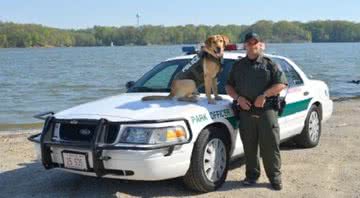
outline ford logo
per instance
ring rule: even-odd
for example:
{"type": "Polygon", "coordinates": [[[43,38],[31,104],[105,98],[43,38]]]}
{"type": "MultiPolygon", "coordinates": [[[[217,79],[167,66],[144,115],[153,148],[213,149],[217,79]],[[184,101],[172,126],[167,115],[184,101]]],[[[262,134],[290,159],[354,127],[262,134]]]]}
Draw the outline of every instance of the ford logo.
{"type": "Polygon", "coordinates": [[[80,134],[85,136],[90,135],[91,131],[88,129],[80,129],[79,134],[80,132],[80,134]]]}
{"type": "Polygon", "coordinates": [[[78,121],[76,120],[72,120],[71,119],[70,124],[78,124],[78,121]]]}

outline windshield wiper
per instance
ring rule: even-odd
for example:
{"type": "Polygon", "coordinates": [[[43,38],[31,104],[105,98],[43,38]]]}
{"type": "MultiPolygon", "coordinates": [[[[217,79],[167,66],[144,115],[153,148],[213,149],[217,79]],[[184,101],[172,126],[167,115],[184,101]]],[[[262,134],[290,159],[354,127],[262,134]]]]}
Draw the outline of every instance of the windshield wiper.
{"type": "Polygon", "coordinates": [[[132,90],[134,92],[168,92],[171,90],[168,88],[158,88],[158,89],[146,87],[133,87],[132,90]]]}
{"type": "Polygon", "coordinates": [[[153,90],[151,88],[147,87],[133,87],[132,89],[135,91],[148,91],[153,90]]]}

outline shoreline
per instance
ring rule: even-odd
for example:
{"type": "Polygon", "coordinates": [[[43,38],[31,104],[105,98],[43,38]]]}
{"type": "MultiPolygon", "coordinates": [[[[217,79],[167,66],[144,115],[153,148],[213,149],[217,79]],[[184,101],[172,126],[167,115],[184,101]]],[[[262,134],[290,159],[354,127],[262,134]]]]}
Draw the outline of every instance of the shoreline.
{"type": "Polygon", "coordinates": [[[30,123],[12,124],[0,124],[0,136],[6,134],[14,134],[32,132],[39,131],[43,126],[43,122],[36,122],[34,123],[30,123]]]}
{"type": "Polygon", "coordinates": [[[360,98],[360,96],[351,96],[349,97],[340,97],[332,98],[330,99],[334,101],[332,102],[341,102],[351,100],[359,100],[360,98]]]}

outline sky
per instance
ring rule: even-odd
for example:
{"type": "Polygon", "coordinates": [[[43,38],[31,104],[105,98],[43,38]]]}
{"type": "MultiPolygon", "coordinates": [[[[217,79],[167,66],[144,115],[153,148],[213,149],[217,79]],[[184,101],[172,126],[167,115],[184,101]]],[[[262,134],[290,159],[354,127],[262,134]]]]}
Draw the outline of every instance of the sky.
{"type": "Polygon", "coordinates": [[[0,0],[0,21],[4,21],[20,23],[34,23],[54,27],[70,29],[77,29],[91,27],[95,25],[108,26],[137,25],[136,13],[140,13],[140,25],[160,25],[169,26],[190,24],[221,25],[235,24],[240,25],[248,25],[254,23],[259,20],[267,20],[278,21],[282,20],[306,22],[316,20],[346,20],[356,22],[360,22],[360,0],[300,0],[296,1],[288,0],[217,0],[148,0],[78,0],[0,0]]]}

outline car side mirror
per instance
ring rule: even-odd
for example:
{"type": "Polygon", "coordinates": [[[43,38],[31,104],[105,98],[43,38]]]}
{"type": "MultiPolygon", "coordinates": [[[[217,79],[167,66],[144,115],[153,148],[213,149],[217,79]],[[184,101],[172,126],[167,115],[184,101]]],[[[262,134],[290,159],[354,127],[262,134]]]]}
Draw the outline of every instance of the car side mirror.
{"type": "Polygon", "coordinates": [[[135,81],[128,81],[125,86],[126,86],[127,90],[128,89],[134,86],[135,85],[135,81]]]}

